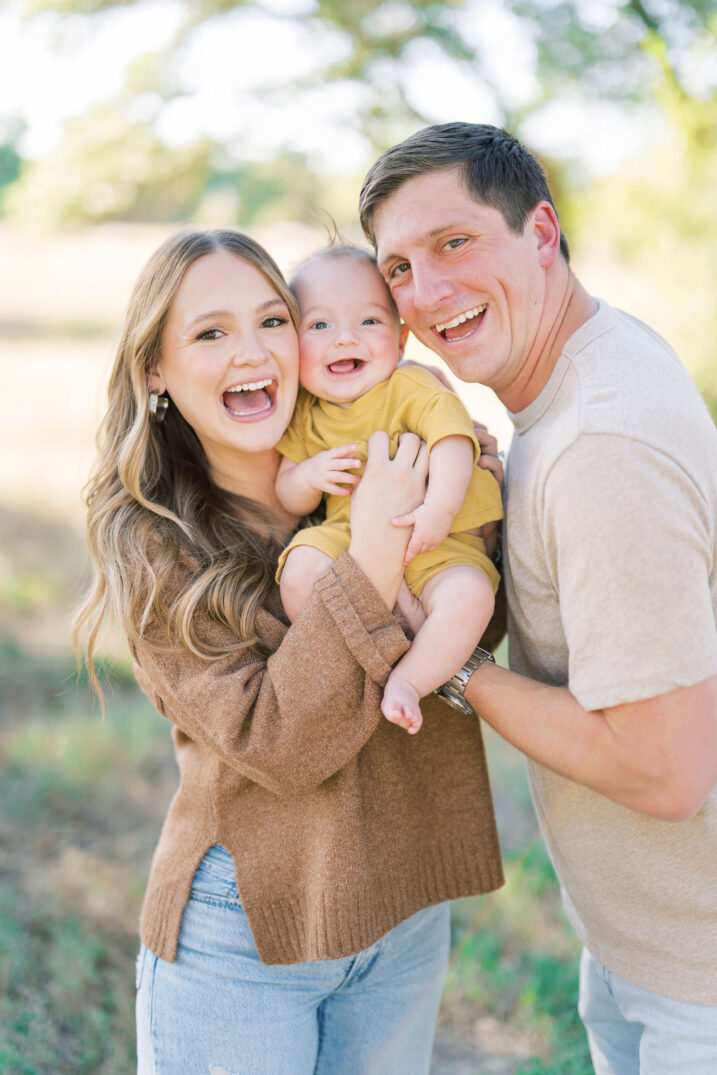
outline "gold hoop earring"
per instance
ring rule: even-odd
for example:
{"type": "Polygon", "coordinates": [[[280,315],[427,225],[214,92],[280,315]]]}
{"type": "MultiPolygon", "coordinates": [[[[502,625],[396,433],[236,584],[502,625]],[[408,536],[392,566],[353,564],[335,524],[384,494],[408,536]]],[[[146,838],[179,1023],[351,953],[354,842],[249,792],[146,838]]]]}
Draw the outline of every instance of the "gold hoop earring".
{"type": "Polygon", "coordinates": [[[163,395],[161,397],[157,391],[152,390],[149,394],[149,406],[150,418],[159,424],[164,420],[169,403],[168,397],[163,395]]]}

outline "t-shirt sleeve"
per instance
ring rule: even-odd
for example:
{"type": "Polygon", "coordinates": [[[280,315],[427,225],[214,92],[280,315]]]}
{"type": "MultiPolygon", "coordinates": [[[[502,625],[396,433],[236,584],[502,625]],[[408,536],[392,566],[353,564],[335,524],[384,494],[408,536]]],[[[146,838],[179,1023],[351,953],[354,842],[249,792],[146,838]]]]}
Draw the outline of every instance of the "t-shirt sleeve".
{"type": "Polygon", "coordinates": [[[421,403],[416,416],[416,426],[414,430],[426,443],[430,451],[438,441],[448,436],[463,435],[469,438],[474,445],[475,459],[481,454],[475,435],[471,418],[459,397],[442,385],[426,370],[406,369],[405,374],[420,385],[421,403]]]}
{"type": "Polygon", "coordinates": [[[591,710],[656,696],[703,680],[717,672],[717,635],[709,575],[715,552],[715,536],[707,500],[688,471],[689,461],[674,459],[668,452],[622,435],[584,435],[562,454],[550,471],[539,508],[550,569],[560,601],[561,616],[569,652],[569,687],[583,707],[591,710]]]}
{"type": "Polygon", "coordinates": [[[277,445],[277,449],[280,454],[294,463],[300,463],[307,459],[311,454],[308,448],[307,433],[307,424],[310,418],[310,401],[306,394],[300,392],[292,418],[289,425],[277,445]]]}

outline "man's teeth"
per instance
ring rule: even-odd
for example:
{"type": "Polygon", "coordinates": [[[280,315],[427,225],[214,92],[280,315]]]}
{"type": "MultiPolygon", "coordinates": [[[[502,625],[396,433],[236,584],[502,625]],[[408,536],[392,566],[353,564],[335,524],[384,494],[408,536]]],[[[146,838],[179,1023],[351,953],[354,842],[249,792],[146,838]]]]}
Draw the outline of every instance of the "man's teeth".
{"type": "Polygon", "coordinates": [[[454,328],[463,323],[476,317],[486,309],[487,304],[483,304],[470,310],[460,314],[451,320],[445,323],[436,323],[434,327],[437,332],[443,332],[444,330],[454,328]]]}
{"type": "Polygon", "coordinates": [[[267,378],[260,381],[247,383],[233,386],[225,390],[226,393],[239,393],[245,391],[256,391],[268,387],[272,382],[272,378],[267,378]]]}

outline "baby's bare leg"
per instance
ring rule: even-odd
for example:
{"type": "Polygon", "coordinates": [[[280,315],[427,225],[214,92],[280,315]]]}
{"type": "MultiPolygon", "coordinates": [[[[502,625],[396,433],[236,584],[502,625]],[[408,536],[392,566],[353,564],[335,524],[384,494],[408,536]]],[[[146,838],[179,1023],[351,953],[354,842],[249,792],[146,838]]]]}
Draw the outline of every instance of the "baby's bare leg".
{"type": "Polygon", "coordinates": [[[315,581],[323,574],[333,561],[331,557],[320,550],[308,545],[296,545],[289,553],[284,564],[280,580],[280,592],[284,609],[290,621],[293,622],[313,594],[315,581]]]}
{"type": "Polygon", "coordinates": [[[419,699],[429,694],[453,675],[465,661],[478,643],[492,615],[494,600],[492,588],[488,578],[478,569],[460,566],[445,569],[428,581],[420,597],[427,615],[410,648],[391,672],[385,688],[381,708],[387,719],[413,733],[420,729],[422,721],[419,699]]]}

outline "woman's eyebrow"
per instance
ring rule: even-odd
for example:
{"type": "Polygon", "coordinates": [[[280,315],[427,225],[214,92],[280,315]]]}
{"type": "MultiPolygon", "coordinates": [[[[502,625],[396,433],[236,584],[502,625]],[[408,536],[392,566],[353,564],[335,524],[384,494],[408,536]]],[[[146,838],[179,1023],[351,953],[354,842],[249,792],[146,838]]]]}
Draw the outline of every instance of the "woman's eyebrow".
{"type": "MultiPolygon", "coordinates": [[[[186,331],[190,331],[195,326],[203,321],[220,318],[228,318],[234,316],[232,311],[225,309],[217,309],[204,312],[193,318],[186,326],[186,331]]],[[[261,303],[256,308],[256,313],[262,313],[267,309],[278,305],[287,309],[285,301],[278,296],[261,303]]]]}

